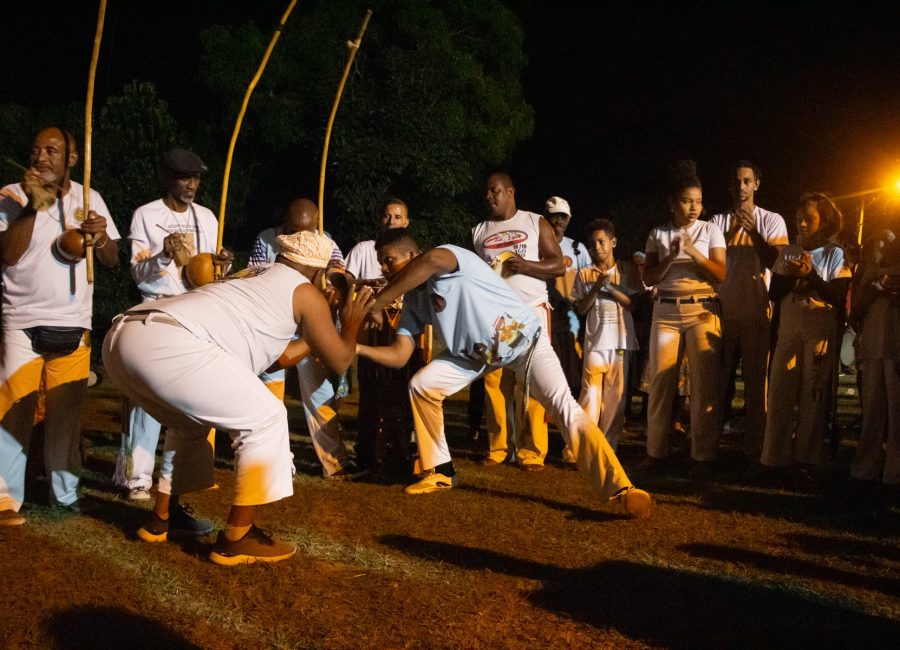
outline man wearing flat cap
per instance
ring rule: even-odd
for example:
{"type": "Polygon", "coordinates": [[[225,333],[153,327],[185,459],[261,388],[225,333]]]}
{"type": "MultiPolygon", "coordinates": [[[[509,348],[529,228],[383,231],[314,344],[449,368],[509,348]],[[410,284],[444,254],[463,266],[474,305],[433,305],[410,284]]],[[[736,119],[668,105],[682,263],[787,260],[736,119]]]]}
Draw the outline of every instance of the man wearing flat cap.
{"type": "MultiPolygon", "coordinates": [[[[216,253],[218,221],[212,211],[194,202],[206,165],[195,153],[178,147],[165,153],[160,160],[160,177],[164,190],[161,198],[137,208],[134,213],[129,237],[131,241],[131,273],[145,303],[184,293],[189,288],[185,285],[184,274],[186,261],[199,253],[216,253]]],[[[141,408],[128,405],[123,444],[117,464],[115,482],[128,488],[129,498],[133,500],[149,500],[156,451],[161,425],[141,408]]],[[[164,456],[163,465],[172,461],[164,456]]],[[[185,526],[193,526],[186,519],[185,526]]]]}

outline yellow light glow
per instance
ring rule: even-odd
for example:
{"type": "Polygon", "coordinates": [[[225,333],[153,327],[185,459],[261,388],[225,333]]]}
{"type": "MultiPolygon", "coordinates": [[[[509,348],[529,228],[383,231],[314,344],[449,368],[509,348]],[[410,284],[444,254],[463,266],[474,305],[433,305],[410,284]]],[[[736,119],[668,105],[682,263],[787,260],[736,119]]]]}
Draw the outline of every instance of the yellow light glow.
{"type": "Polygon", "coordinates": [[[895,181],[893,189],[896,193],[900,194],[900,178],[899,178],[895,181]]]}

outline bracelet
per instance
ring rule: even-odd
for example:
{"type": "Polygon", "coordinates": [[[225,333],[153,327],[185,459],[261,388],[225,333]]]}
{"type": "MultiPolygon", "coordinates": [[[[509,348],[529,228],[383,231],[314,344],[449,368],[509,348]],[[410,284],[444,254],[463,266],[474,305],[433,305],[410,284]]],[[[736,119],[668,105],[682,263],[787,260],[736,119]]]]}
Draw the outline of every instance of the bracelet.
{"type": "Polygon", "coordinates": [[[94,245],[97,250],[98,249],[105,247],[109,242],[110,240],[109,236],[105,233],[104,234],[104,239],[102,244],[97,244],[95,240],[94,245]]]}

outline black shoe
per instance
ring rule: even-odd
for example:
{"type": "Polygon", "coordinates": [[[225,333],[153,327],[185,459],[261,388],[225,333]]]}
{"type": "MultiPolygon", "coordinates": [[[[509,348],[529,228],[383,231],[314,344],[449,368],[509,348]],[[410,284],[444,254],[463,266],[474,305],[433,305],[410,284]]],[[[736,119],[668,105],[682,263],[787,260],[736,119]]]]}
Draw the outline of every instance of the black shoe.
{"type": "Polygon", "coordinates": [[[147,520],[137,531],[137,536],[144,541],[152,543],[158,543],[167,541],[169,529],[169,520],[163,520],[152,510],[147,520]]]}
{"type": "Polygon", "coordinates": [[[214,525],[212,521],[198,518],[193,516],[193,510],[189,504],[177,504],[169,509],[169,531],[172,535],[193,536],[197,537],[209,534],[214,529],[214,525]]]}
{"type": "Polygon", "coordinates": [[[222,566],[231,566],[261,562],[275,562],[287,559],[294,555],[297,549],[293,544],[275,540],[270,533],[252,525],[250,531],[240,540],[232,541],[227,538],[224,531],[220,531],[216,541],[210,554],[211,561],[222,566]]]}

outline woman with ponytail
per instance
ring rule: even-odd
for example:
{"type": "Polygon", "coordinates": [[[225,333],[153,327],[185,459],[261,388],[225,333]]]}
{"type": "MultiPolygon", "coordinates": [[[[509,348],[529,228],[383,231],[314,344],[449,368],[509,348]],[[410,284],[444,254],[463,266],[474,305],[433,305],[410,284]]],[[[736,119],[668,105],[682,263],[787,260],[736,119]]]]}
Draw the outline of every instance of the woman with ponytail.
{"type": "Polygon", "coordinates": [[[669,454],[668,438],[673,404],[682,353],[687,355],[689,369],[692,443],[691,456],[698,463],[708,463],[715,460],[721,426],[720,390],[722,343],[720,318],[721,312],[716,288],[725,276],[726,244],[720,229],[710,222],[698,220],[703,213],[702,188],[693,161],[679,161],[670,168],[671,183],[668,197],[670,220],[652,230],[647,240],[644,282],[657,288],[650,339],[649,360],[651,375],[649,394],[647,437],[647,456],[641,464],[642,469],[651,469],[669,454]]]}

